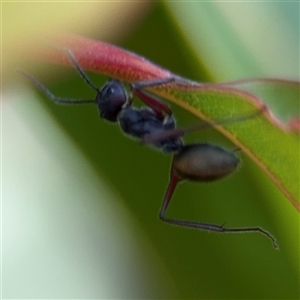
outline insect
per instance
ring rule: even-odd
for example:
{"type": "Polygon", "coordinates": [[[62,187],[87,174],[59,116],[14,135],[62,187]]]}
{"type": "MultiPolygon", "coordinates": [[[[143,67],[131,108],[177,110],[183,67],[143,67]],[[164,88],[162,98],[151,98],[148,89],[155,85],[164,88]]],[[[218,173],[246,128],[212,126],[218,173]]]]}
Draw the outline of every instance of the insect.
{"type": "MultiPolygon", "coordinates": [[[[73,65],[84,80],[97,93],[94,100],[73,99],[57,97],[39,81],[26,72],[18,71],[28,79],[50,99],[57,104],[73,105],[80,104],[96,104],[101,118],[111,122],[118,123],[124,133],[156,148],[166,153],[172,153],[173,157],[170,174],[170,178],[159,214],[159,218],[163,221],[174,225],[224,233],[231,233],[254,232],[261,233],[272,241],[274,248],[278,248],[275,238],[267,231],[260,227],[227,228],[223,225],[219,225],[167,218],[166,211],[178,182],[185,180],[200,182],[208,182],[217,180],[227,176],[236,170],[240,159],[235,155],[236,150],[228,151],[216,145],[206,143],[184,144],[181,138],[189,132],[213,126],[211,124],[203,123],[187,129],[178,129],[172,111],[164,102],[143,90],[149,87],[163,85],[176,81],[176,77],[171,77],[135,82],[130,84],[130,96],[126,91],[122,83],[116,79],[109,79],[102,88],[96,87],[78,63],[70,51],[66,51],[68,57],[73,65]],[[140,99],[146,106],[141,108],[132,107],[133,95],[140,99]]],[[[243,121],[258,115],[262,111],[258,111],[247,116],[243,116],[235,119],[224,119],[214,123],[219,124],[243,121]]]]}

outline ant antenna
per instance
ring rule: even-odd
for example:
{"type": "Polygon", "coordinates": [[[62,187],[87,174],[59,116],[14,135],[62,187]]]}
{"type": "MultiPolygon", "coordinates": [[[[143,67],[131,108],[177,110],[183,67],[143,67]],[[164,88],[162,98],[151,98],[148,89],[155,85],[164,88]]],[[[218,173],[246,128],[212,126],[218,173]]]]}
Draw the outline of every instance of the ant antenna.
{"type": "Polygon", "coordinates": [[[73,54],[69,49],[62,48],[63,51],[67,53],[66,54],[73,65],[77,70],[80,75],[87,84],[93,89],[98,92],[99,92],[99,88],[96,87],[87,75],[86,73],[80,66],[73,54]]]}
{"type": "MultiPolygon", "coordinates": [[[[47,88],[39,81],[28,73],[22,70],[18,70],[18,72],[28,79],[41,91],[50,99],[54,102],[58,104],[74,105],[77,104],[95,104],[95,100],[90,100],[67,98],[60,97],[56,96],[47,88]]],[[[80,66],[74,56],[70,50],[62,48],[61,50],[65,52],[69,59],[72,64],[76,69],[85,82],[94,90],[98,93],[100,89],[96,87],[84,71],[80,66]]]]}
{"type": "MultiPolygon", "coordinates": [[[[60,97],[56,96],[47,88],[39,81],[28,73],[22,70],[18,70],[18,72],[28,79],[41,91],[50,99],[54,102],[58,104],[74,105],[75,104],[91,104],[89,103],[95,104],[95,100],[90,100],[67,98],[60,97]]],[[[100,92],[100,89],[96,87],[87,75],[86,73],[80,66],[73,54],[70,50],[63,48],[58,48],[61,50],[65,52],[69,59],[71,63],[76,69],[85,82],[94,90],[98,93],[100,92]]]]}
{"type": "Polygon", "coordinates": [[[33,83],[31,84],[33,84],[51,100],[55,103],[58,104],[66,105],[85,104],[95,104],[95,100],[87,100],[81,99],[65,98],[56,96],[47,88],[39,81],[28,73],[24,71],[20,70],[17,71],[33,83]]]}

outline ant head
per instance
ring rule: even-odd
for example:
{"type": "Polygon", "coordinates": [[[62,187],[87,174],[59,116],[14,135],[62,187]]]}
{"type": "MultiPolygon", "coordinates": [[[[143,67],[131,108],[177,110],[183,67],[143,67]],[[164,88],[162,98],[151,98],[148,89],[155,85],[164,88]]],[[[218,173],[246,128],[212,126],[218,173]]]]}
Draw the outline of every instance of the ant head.
{"type": "Polygon", "coordinates": [[[116,122],[119,113],[127,101],[127,95],[125,90],[121,82],[115,79],[110,79],[97,93],[95,101],[98,107],[99,113],[100,113],[100,117],[112,122],[116,122]]]}

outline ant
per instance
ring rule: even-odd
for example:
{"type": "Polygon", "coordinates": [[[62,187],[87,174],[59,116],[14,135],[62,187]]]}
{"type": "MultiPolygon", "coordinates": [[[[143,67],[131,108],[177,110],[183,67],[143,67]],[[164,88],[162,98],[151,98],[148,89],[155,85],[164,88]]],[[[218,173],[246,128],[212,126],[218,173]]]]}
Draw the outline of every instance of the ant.
{"type": "Polygon", "coordinates": [[[167,218],[165,214],[176,186],[180,181],[187,180],[199,182],[208,182],[218,180],[231,174],[237,167],[240,160],[235,154],[238,149],[228,151],[218,146],[206,143],[199,143],[184,145],[181,137],[190,132],[222,124],[242,121],[253,117],[261,113],[261,110],[250,115],[237,118],[225,119],[210,124],[203,123],[187,129],[176,129],[176,123],[170,108],[159,99],[142,90],[154,86],[161,86],[176,81],[175,77],[160,78],[134,82],[129,85],[131,93],[127,94],[123,85],[118,79],[109,79],[102,88],[96,87],[78,63],[71,51],[67,50],[66,53],[70,61],[83,79],[96,93],[95,100],[88,100],[63,98],[55,96],[43,84],[26,72],[18,71],[23,75],[51,100],[58,104],[72,105],[81,104],[96,104],[101,118],[111,122],[118,123],[124,133],[156,148],[165,153],[173,153],[169,182],[158,217],[163,221],[174,225],[224,233],[257,232],[263,234],[272,241],[274,248],[278,248],[275,238],[267,231],[260,227],[226,228],[222,225],[218,225],[167,218]],[[132,107],[133,95],[140,99],[147,106],[140,108],[132,107]]]}

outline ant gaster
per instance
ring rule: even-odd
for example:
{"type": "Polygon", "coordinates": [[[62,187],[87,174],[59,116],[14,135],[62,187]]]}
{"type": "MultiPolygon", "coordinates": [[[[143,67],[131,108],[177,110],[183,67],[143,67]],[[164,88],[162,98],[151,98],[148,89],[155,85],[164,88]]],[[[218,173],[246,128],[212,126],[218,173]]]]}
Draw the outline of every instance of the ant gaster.
{"type": "Polygon", "coordinates": [[[188,180],[200,182],[208,182],[223,178],[232,173],[237,167],[239,163],[239,158],[235,155],[235,151],[228,151],[218,146],[206,143],[200,143],[184,145],[181,138],[188,132],[210,127],[215,124],[219,125],[221,124],[246,120],[259,114],[261,112],[256,112],[250,115],[234,119],[227,119],[221,120],[212,124],[202,124],[186,130],[176,128],[175,120],[169,107],[157,98],[141,89],[145,88],[167,84],[176,80],[176,77],[171,77],[135,82],[130,84],[130,89],[133,95],[139,98],[146,106],[142,108],[134,108],[132,105],[133,96],[127,94],[125,88],[119,80],[113,79],[108,80],[104,86],[100,89],[94,85],[80,66],[73,55],[70,51],[66,51],[68,57],[73,65],[87,84],[97,92],[95,100],[80,100],[57,97],[53,94],[40,82],[26,72],[20,70],[20,73],[29,79],[32,83],[55,103],[69,105],[95,103],[98,107],[100,117],[111,122],[118,122],[123,132],[129,135],[155,147],[167,153],[169,152],[174,153],[171,168],[169,182],[159,214],[159,218],[163,221],[175,225],[211,231],[227,233],[232,232],[258,232],[271,239],[274,247],[278,248],[275,238],[267,231],[259,227],[231,228],[225,228],[224,225],[218,225],[182,220],[172,219],[165,217],[165,213],[177,184],[183,180],[188,180]]]}

